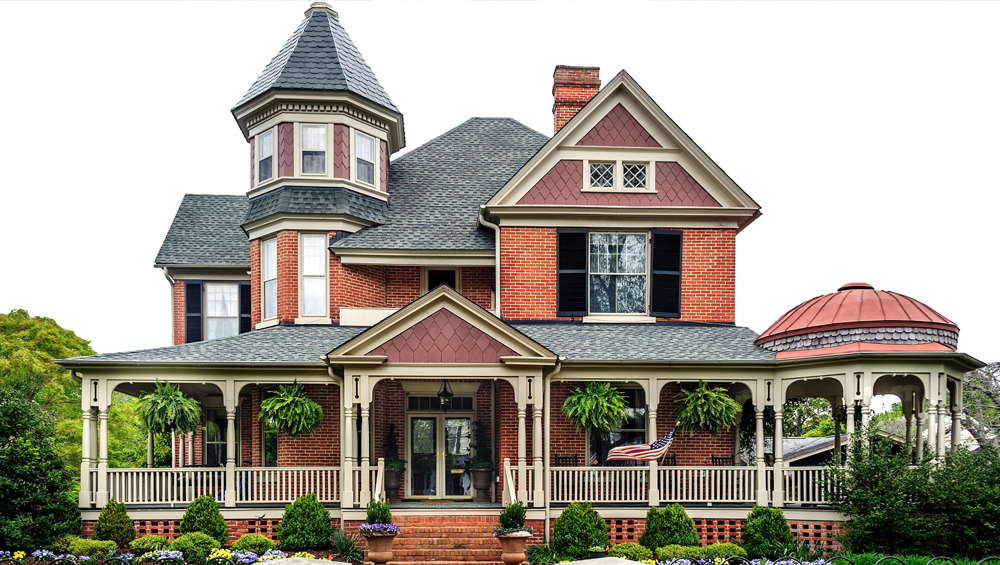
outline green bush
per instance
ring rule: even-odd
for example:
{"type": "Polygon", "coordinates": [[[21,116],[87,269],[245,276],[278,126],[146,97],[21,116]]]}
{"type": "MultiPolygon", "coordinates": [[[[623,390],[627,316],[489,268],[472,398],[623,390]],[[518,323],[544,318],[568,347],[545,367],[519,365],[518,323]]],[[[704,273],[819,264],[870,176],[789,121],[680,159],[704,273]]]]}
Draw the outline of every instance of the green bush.
{"type": "Polygon", "coordinates": [[[170,544],[169,539],[163,536],[157,535],[146,535],[133,540],[129,545],[130,549],[140,553],[166,549],[170,544]]]}
{"type": "Polygon", "coordinates": [[[189,505],[183,516],[180,528],[182,534],[201,532],[211,537],[217,541],[220,547],[228,541],[225,521],[213,496],[205,495],[197,498],[189,505]]]}
{"type": "Polygon", "coordinates": [[[781,509],[754,506],[745,523],[742,530],[742,537],[743,547],[751,559],[775,557],[780,547],[791,544],[793,540],[790,529],[781,509]]]}
{"type": "Polygon", "coordinates": [[[983,446],[977,454],[970,454],[966,449],[958,449],[946,457],[945,464],[933,468],[931,481],[927,486],[932,511],[940,517],[934,536],[949,556],[961,555],[978,559],[988,556],[1000,554],[1000,538],[997,534],[997,526],[1000,522],[1000,455],[993,446],[983,446]]]}
{"type": "Polygon", "coordinates": [[[613,545],[607,553],[608,557],[616,557],[633,561],[640,561],[653,558],[653,551],[637,543],[630,542],[613,545]]]}
{"type": "Polygon", "coordinates": [[[102,556],[114,551],[118,548],[117,544],[112,540],[102,540],[77,538],[69,544],[68,552],[74,555],[98,556],[102,556]]]}
{"type": "Polygon", "coordinates": [[[123,503],[110,499],[101,511],[94,529],[94,538],[98,540],[107,540],[114,541],[117,547],[126,548],[136,537],[134,523],[127,513],[127,509],[123,503]]]}
{"type": "Polygon", "coordinates": [[[703,548],[705,557],[710,560],[714,560],[718,558],[723,560],[732,557],[747,557],[747,551],[735,543],[714,543],[703,548]]]}
{"type": "Polygon", "coordinates": [[[705,558],[705,550],[697,546],[684,546],[673,544],[658,548],[654,551],[657,561],[666,561],[682,557],[687,557],[697,559],[705,558]]]}
{"type": "Polygon", "coordinates": [[[80,536],[72,535],[67,535],[59,537],[45,548],[58,555],[69,553],[69,547],[72,542],[77,539],[80,539],[80,536]]]}
{"type": "Polygon", "coordinates": [[[603,547],[608,545],[609,541],[607,525],[601,516],[586,502],[573,502],[565,508],[553,527],[552,547],[561,557],[575,559],[588,557],[590,547],[599,546],[603,547]]]}
{"type": "MultiPolygon", "coordinates": [[[[284,516],[277,528],[277,532],[281,550],[285,552],[296,552],[308,549],[320,549],[328,547],[333,533],[329,512],[317,499],[315,493],[296,499],[293,504],[286,506],[284,516]]],[[[371,517],[372,502],[369,502],[369,517],[371,517]]],[[[388,513],[388,503],[385,501],[385,512],[388,513]]],[[[391,513],[388,519],[391,523],[391,513]]]]}
{"type": "Polygon", "coordinates": [[[202,561],[216,549],[220,549],[221,545],[219,541],[206,533],[195,531],[196,532],[187,533],[177,538],[170,546],[170,550],[181,551],[188,563],[193,563],[193,560],[202,561]]]}
{"type": "Polygon", "coordinates": [[[242,534],[237,541],[233,543],[231,549],[235,551],[247,551],[252,552],[258,555],[263,555],[266,551],[271,550],[276,548],[276,543],[265,536],[261,534],[253,533],[242,534]]]}
{"type": "Polygon", "coordinates": [[[654,507],[648,509],[645,530],[640,537],[640,544],[653,551],[657,549],[668,545],[697,546],[700,541],[692,519],[688,517],[683,507],[676,503],[661,510],[654,507]]]}
{"type": "Polygon", "coordinates": [[[526,509],[521,501],[516,501],[507,505],[500,514],[500,526],[505,529],[512,528],[523,528],[525,523],[526,513],[526,509]]]}
{"type": "Polygon", "coordinates": [[[392,516],[389,502],[382,496],[370,499],[367,505],[366,512],[366,520],[368,524],[388,524],[392,523],[392,516]]]}

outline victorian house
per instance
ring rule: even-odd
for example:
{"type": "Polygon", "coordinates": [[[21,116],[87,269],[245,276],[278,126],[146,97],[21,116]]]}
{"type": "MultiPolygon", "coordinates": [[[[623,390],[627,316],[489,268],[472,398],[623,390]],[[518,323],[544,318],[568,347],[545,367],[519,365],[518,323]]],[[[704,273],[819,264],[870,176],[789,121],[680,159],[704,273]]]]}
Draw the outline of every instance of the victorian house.
{"type": "MultiPolygon", "coordinates": [[[[854,282],[781,313],[794,302],[775,309],[776,323],[760,335],[736,323],[736,237],[760,218],[760,205],[705,153],[625,70],[602,80],[596,67],[555,67],[552,136],[508,118],[472,118],[462,124],[442,124],[440,136],[393,159],[405,145],[404,119],[329,5],[317,2],[231,112],[246,139],[249,162],[245,195],[187,194],[154,260],[173,288],[173,346],[61,360],[83,384],[84,435],[80,506],[88,526],[110,498],[126,503],[141,532],[174,532],[187,503],[196,495],[215,495],[235,537],[242,530],[271,534],[287,503],[314,491],[344,525],[362,521],[368,499],[386,492],[384,457],[389,428],[395,429],[405,470],[393,494],[396,520],[472,521],[495,516],[502,501],[523,500],[539,540],[569,501],[589,500],[608,521],[614,540],[635,539],[649,505],[684,503],[706,541],[737,535],[752,504],[783,506],[799,534],[830,545],[840,517],[826,506],[816,482],[823,468],[786,465],[780,440],[768,454],[762,433],[765,407],[774,410],[776,436],[782,436],[782,408],[788,399],[821,396],[846,413],[848,435],[867,418],[873,395],[894,394],[903,400],[913,434],[929,438],[917,447],[944,456],[946,423],[959,422],[962,374],[982,364],[957,350],[958,326],[928,306],[901,294],[854,282]],[[203,407],[203,424],[197,432],[174,436],[171,467],[131,469],[108,468],[107,425],[112,391],[138,396],[159,380],[176,384],[203,407]],[[651,442],[676,426],[678,393],[701,382],[725,388],[756,424],[755,446],[741,446],[738,432],[678,434],[664,459],[624,467],[606,460],[610,447],[651,442]],[[576,429],[560,409],[571,393],[592,381],[612,383],[628,399],[628,418],[605,440],[576,429]],[[293,438],[259,418],[260,404],[277,386],[297,382],[324,411],[317,431],[293,438]],[[480,422],[490,439],[496,472],[489,488],[477,490],[464,468],[472,454],[474,422],[480,422]]],[[[473,559],[469,555],[446,558],[418,547],[400,561],[473,559]]]]}

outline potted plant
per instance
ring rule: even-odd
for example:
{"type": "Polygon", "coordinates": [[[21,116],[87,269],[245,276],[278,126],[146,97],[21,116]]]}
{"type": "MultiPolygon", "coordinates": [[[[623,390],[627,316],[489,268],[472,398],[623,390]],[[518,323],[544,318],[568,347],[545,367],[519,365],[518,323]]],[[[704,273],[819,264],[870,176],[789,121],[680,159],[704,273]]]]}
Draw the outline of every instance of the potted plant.
{"type": "Polygon", "coordinates": [[[177,433],[185,433],[195,431],[199,426],[201,419],[201,407],[197,401],[187,396],[180,390],[179,386],[157,380],[153,391],[140,394],[139,411],[142,425],[144,429],[154,434],[177,433]]]}
{"type": "Polygon", "coordinates": [[[486,428],[482,421],[477,420],[474,424],[474,442],[471,446],[476,452],[466,464],[466,470],[470,472],[475,493],[474,502],[490,502],[489,491],[493,483],[493,475],[495,467],[493,462],[491,444],[486,428]]]}
{"type": "Polygon", "coordinates": [[[399,458],[399,452],[397,440],[397,435],[394,424],[390,422],[385,441],[385,488],[387,495],[389,501],[399,501],[398,490],[401,485],[401,477],[405,470],[405,460],[399,458]]]}
{"type": "MultiPolygon", "coordinates": [[[[620,427],[627,414],[627,403],[625,397],[617,388],[606,382],[588,382],[582,390],[578,388],[566,400],[562,406],[562,410],[569,420],[575,424],[577,433],[585,429],[590,431],[592,440],[599,442],[607,440],[611,431],[620,427]]],[[[599,463],[595,458],[594,465],[599,463]]]]}
{"type": "Polygon", "coordinates": [[[392,517],[389,502],[381,496],[377,499],[373,499],[368,502],[367,508],[366,523],[359,526],[359,533],[366,538],[366,559],[377,565],[385,564],[393,558],[392,546],[395,536],[399,534],[399,527],[392,523],[392,517]]]}
{"type": "Polygon", "coordinates": [[[533,533],[533,529],[529,526],[525,526],[526,509],[521,501],[515,501],[506,506],[500,514],[500,525],[494,529],[494,535],[500,543],[502,551],[501,559],[505,565],[518,565],[526,560],[525,547],[527,541],[533,533]]]}
{"type": "Polygon", "coordinates": [[[323,415],[321,407],[305,395],[304,386],[295,381],[290,385],[282,385],[268,398],[261,403],[259,417],[275,424],[293,438],[304,432],[312,434],[319,425],[323,415]]]}
{"type": "Polygon", "coordinates": [[[605,557],[607,552],[607,548],[602,546],[594,546],[589,548],[589,558],[593,559],[605,557]]]}
{"type": "Polygon", "coordinates": [[[709,389],[704,381],[699,381],[699,386],[692,390],[682,390],[675,398],[681,403],[678,409],[677,426],[692,433],[696,431],[709,431],[714,438],[722,429],[731,427],[736,424],[736,416],[740,409],[739,404],[728,395],[725,388],[719,387],[709,389]]]}

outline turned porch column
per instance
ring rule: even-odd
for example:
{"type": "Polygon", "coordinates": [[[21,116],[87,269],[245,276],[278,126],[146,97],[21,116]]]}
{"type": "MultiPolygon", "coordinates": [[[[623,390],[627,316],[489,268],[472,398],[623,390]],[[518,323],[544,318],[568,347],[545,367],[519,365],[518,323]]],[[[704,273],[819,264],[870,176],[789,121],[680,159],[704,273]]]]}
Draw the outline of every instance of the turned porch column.
{"type": "Polygon", "coordinates": [[[360,412],[361,424],[361,462],[360,466],[361,472],[361,483],[359,501],[360,506],[367,506],[368,502],[372,496],[370,482],[370,456],[369,451],[370,447],[369,436],[369,405],[366,403],[362,403],[360,412]]]}
{"type": "Polygon", "coordinates": [[[152,468],[154,461],[154,451],[155,447],[154,436],[150,430],[147,434],[147,468],[152,468]]]}
{"type": "Polygon", "coordinates": [[[96,494],[96,503],[98,508],[103,508],[108,500],[108,429],[108,406],[103,406],[99,413],[99,422],[100,434],[99,439],[100,445],[98,469],[98,488],[96,494]]]}
{"type": "Polygon", "coordinates": [[[927,416],[927,449],[931,455],[936,457],[937,450],[935,445],[937,438],[937,413],[938,413],[936,404],[930,404],[927,416]]]}
{"type": "Polygon", "coordinates": [[[80,472],[80,476],[81,486],[79,494],[79,506],[82,508],[89,508],[91,504],[91,453],[91,420],[92,414],[89,406],[83,409],[82,448],[82,456],[80,472]]]}
{"type": "Polygon", "coordinates": [[[916,438],[916,461],[920,461],[923,457],[925,439],[923,432],[924,420],[918,412],[915,418],[916,438]]]}
{"type": "MultiPolygon", "coordinates": [[[[657,460],[654,459],[649,462],[649,482],[648,493],[649,501],[648,503],[650,507],[657,507],[659,503],[658,474],[657,460]]],[[[651,443],[658,439],[656,402],[648,404],[648,428],[650,431],[647,440],[651,443]]]]}
{"type": "Polygon", "coordinates": [[[757,506],[767,506],[768,502],[768,488],[766,478],[766,472],[764,452],[764,426],[763,422],[764,410],[764,406],[755,406],[756,432],[755,436],[756,442],[755,451],[756,455],[757,487],[757,506]]]}
{"type": "Polygon", "coordinates": [[[942,399],[938,404],[938,417],[937,440],[936,444],[937,450],[937,458],[943,461],[946,452],[945,448],[946,428],[946,417],[947,410],[942,399]]]}
{"type": "MultiPolygon", "coordinates": [[[[342,445],[342,449],[344,453],[342,472],[342,479],[343,490],[341,503],[342,507],[350,508],[354,508],[354,477],[353,473],[354,461],[354,408],[353,404],[347,404],[345,410],[344,440],[342,445]]],[[[345,393],[345,402],[350,400],[345,393]]]]}
{"type": "Polygon", "coordinates": [[[954,390],[952,394],[951,410],[952,420],[952,434],[951,441],[953,454],[962,442],[962,402],[963,394],[961,381],[956,381],[954,390]]]}
{"type": "Polygon", "coordinates": [[[539,406],[536,398],[536,404],[532,405],[533,427],[533,442],[532,446],[533,460],[533,479],[532,483],[533,489],[532,502],[532,506],[539,507],[544,506],[544,489],[542,439],[543,434],[542,429],[542,410],[539,406]]]}
{"type": "Polygon", "coordinates": [[[227,459],[226,464],[226,480],[225,503],[225,507],[235,507],[237,499],[236,483],[235,434],[235,420],[236,416],[235,411],[235,407],[231,409],[227,407],[227,423],[226,446],[227,459]]]}
{"type": "Polygon", "coordinates": [[[773,441],[774,463],[773,507],[783,507],[783,415],[781,410],[776,407],[775,412],[775,423],[773,441]]]}
{"type": "Polygon", "coordinates": [[[517,472],[517,494],[518,500],[523,502],[527,501],[526,476],[526,409],[525,404],[519,402],[517,410],[518,420],[518,442],[517,447],[518,455],[517,472]]]}

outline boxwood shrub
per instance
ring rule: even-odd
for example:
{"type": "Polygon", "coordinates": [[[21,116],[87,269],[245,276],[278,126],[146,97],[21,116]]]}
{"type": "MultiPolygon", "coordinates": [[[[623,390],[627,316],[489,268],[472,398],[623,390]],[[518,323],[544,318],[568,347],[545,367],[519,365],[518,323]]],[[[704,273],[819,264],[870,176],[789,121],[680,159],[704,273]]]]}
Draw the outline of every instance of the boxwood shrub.
{"type": "Polygon", "coordinates": [[[742,530],[742,536],[743,548],[751,559],[775,557],[779,548],[791,544],[793,539],[790,529],[781,509],[755,506],[750,513],[742,530]]]}
{"type": "Polygon", "coordinates": [[[308,549],[321,549],[329,546],[333,531],[329,512],[317,499],[315,493],[296,499],[293,504],[286,506],[284,516],[277,528],[277,532],[281,550],[285,552],[296,552],[308,549]]]}
{"type": "Polygon", "coordinates": [[[591,506],[589,502],[573,502],[567,506],[556,520],[553,529],[552,547],[561,557],[573,559],[586,558],[589,554],[589,548],[596,546],[606,547],[609,542],[608,529],[604,520],[591,506]]]}
{"type": "Polygon", "coordinates": [[[180,528],[182,534],[188,534],[198,532],[205,534],[217,541],[220,547],[228,541],[227,530],[225,520],[214,497],[210,495],[205,495],[197,498],[189,505],[183,516],[180,528]]]}

